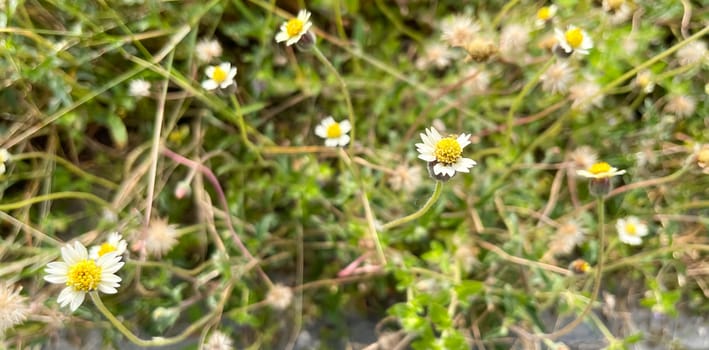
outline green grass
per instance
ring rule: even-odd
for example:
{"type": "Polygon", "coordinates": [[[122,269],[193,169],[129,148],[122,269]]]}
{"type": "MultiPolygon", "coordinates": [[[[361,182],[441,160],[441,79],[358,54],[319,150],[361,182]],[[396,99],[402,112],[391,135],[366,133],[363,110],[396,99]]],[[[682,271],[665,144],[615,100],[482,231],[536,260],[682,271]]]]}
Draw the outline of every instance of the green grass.
{"type": "Polygon", "coordinates": [[[627,2],[629,16],[607,11],[596,1],[560,0],[553,22],[537,28],[534,23],[541,2],[495,1],[461,5],[460,1],[223,1],[5,1],[0,16],[0,146],[12,154],[0,179],[0,289],[0,304],[29,317],[0,316],[5,331],[4,347],[21,348],[50,343],[60,335],[81,346],[85,329],[98,329],[108,347],[128,343],[200,348],[216,329],[230,335],[236,348],[292,348],[300,331],[307,329],[327,348],[365,347],[351,330],[351,314],[379,323],[375,336],[394,331],[400,345],[418,349],[504,349],[538,343],[557,349],[580,322],[603,335],[609,348],[629,348],[642,337],[611,327],[599,318],[604,293],[616,297],[616,311],[640,307],[675,317],[681,309],[701,314],[709,311],[707,276],[709,198],[707,74],[706,34],[707,10],[695,1],[627,2]],[[111,232],[120,232],[129,244],[117,294],[92,294],[75,313],[57,304],[62,286],[44,281],[46,264],[61,259],[60,248],[77,239],[87,246],[101,245],[111,232]],[[442,183],[430,177],[416,149],[420,133],[433,126],[444,136],[472,135],[461,156],[476,160],[477,166],[442,183]],[[447,18],[460,13],[470,16],[479,28],[473,38],[488,40],[497,53],[476,62],[462,47],[449,47],[441,38],[447,18]],[[303,7],[310,11],[317,46],[306,51],[274,41],[281,24],[303,7]],[[582,28],[594,43],[588,55],[556,56],[549,45],[555,28],[566,30],[569,24],[582,28]],[[612,180],[613,187],[597,206],[586,179],[575,174],[594,160],[628,171],[612,180]],[[345,147],[328,148],[314,130],[326,116],[352,123],[351,140],[345,147]],[[238,68],[234,86],[210,91],[202,89],[206,67],[223,62],[238,68]],[[632,215],[640,219],[650,230],[638,246],[621,242],[615,223],[632,215]],[[197,48],[203,40],[218,40],[223,54],[204,63],[197,48]],[[157,224],[168,222],[163,229],[177,241],[162,237],[163,255],[151,252],[157,224]],[[567,63],[567,83],[550,90],[550,72],[567,63]],[[138,78],[150,82],[149,97],[132,96],[129,85],[138,78]],[[581,258],[591,269],[575,275],[569,265],[581,258]],[[648,73],[655,88],[644,90],[635,77],[648,73]],[[550,328],[542,319],[549,314],[564,320],[550,328]],[[430,58],[437,46],[444,56],[438,64],[430,58]],[[510,33],[517,33],[514,45],[506,45],[510,33]]]}

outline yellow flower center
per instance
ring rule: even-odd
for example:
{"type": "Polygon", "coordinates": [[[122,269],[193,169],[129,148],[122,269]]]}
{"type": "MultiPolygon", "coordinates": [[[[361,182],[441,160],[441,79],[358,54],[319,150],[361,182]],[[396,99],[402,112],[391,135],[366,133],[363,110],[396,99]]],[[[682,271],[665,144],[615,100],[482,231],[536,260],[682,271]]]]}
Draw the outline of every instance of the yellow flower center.
{"type": "Polygon", "coordinates": [[[117,248],[111,244],[109,243],[103,243],[100,247],[98,251],[98,256],[103,256],[103,255],[117,250],[117,248]]]}
{"type": "Polygon", "coordinates": [[[580,47],[583,41],[583,34],[580,28],[574,28],[569,30],[565,33],[565,38],[567,42],[572,48],[576,48],[580,47]]]}
{"type": "Polygon", "coordinates": [[[297,18],[293,18],[288,21],[286,25],[286,31],[289,37],[293,37],[297,35],[301,32],[302,29],[304,24],[301,20],[297,18]]]}
{"type": "Polygon", "coordinates": [[[227,77],[227,72],[223,70],[220,66],[216,66],[214,70],[211,79],[218,83],[221,83],[225,81],[227,77]]]}
{"type": "Polygon", "coordinates": [[[608,163],[604,162],[599,162],[601,163],[596,163],[591,166],[589,170],[589,172],[596,175],[606,173],[610,171],[611,167],[608,163]]]}
{"type": "Polygon", "coordinates": [[[451,137],[446,137],[437,142],[434,152],[437,161],[444,164],[449,165],[453,164],[460,158],[462,154],[462,150],[459,143],[455,138],[451,137]]]}
{"type": "Polygon", "coordinates": [[[539,9],[536,16],[537,16],[538,19],[541,20],[545,21],[551,18],[551,9],[548,7],[546,6],[539,9]]]}
{"type": "Polygon", "coordinates": [[[626,223],[625,228],[626,234],[631,235],[629,236],[634,236],[637,234],[637,230],[636,225],[635,225],[632,223],[626,223]]]}
{"type": "Polygon", "coordinates": [[[76,291],[83,291],[85,292],[97,289],[101,279],[102,268],[96,264],[95,260],[87,259],[78,262],[70,267],[68,272],[66,285],[72,287],[76,291]]]}
{"type": "Polygon", "coordinates": [[[339,123],[333,123],[327,127],[326,133],[328,138],[339,138],[342,134],[342,130],[339,123]]]}

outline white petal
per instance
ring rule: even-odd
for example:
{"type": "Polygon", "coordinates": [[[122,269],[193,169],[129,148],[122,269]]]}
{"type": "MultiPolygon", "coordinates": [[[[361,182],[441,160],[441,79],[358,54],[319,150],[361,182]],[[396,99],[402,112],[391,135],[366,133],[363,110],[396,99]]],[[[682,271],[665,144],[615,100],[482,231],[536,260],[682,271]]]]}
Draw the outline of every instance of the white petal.
{"type": "Polygon", "coordinates": [[[98,286],[98,290],[106,294],[115,294],[117,293],[117,289],[113,287],[103,284],[101,284],[98,286]]]}
{"type": "Polygon", "coordinates": [[[460,134],[462,135],[458,136],[457,140],[461,148],[462,149],[471,143],[470,140],[470,135],[468,134],[460,134]]]}
{"type": "Polygon", "coordinates": [[[325,141],[325,145],[328,147],[337,147],[338,145],[339,140],[337,139],[326,139],[325,141]]]}
{"type": "Polygon", "coordinates": [[[217,88],[218,86],[217,82],[213,80],[209,79],[202,82],[202,87],[207,90],[213,90],[217,88]]]}
{"type": "Polygon", "coordinates": [[[61,307],[65,306],[66,305],[72,300],[74,295],[73,288],[71,287],[65,287],[60,293],[57,299],[57,300],[61,307]]]}
{"type": "Polygon", "coordinates": [[[232,79],[227,79],[218,86],[223,89],[233,84],[234,82],[234,80],[232,79]]]}
{"type": "Polygon", "coordinates": [[[320,137],[325,138],[327,137],[326,127],[322,125],[317,125],[315,129],[315,134],[320,137]]]}
{"type": "Polygon", "coordinates": [[[420,154],[418,157],[418,158],[428,162],[432,162],[436,160],[436,158],[434,155],[428,154],[420,154]]]}
{"type": "Polygon", "coordinates": [[[71,302],[70,308],[72,312],[77,310],[79,306],[83,303],[85,296],[86,292],[74,292],[73,295],[71,302]]]}
{"type": "Polygon", "coordinates": [[[215,66],[208,66],[205,70],[205,74],[211,79],[216,68],[215,66]]]}
{"type": "Polygon", "coordinates": [[[229,72],[227,78],[227,80],[233,80],[235,77],[237,73],[237,69],[236,67],[234,67],[229,70],[229,72]]]}
{"type": "Polygon", "coordinates": [[[60,275],[53,274],[49,275],[45,275],[43,280],[56,284],[65,284],[67,281],[67,276],[65,275],[60,275]]]}
{"type": "Polygon", "coordinates": [[[331,125],[335,123],[334,119],[332,116],[328,116],[322,121],[321,125],[326,126],[324,127],[328,127],[331,125]]]}
{"type": "Polygon", "coordinates": [[[342,132],[345,133],[349,132],[351,129],[351,125],[349,121],[350,120],[345,120],[341,122],[340,123],[340,127],[342,132]]]}
{"type": "Polygon", "coordinates": [[[220,64],[219,63],[219,67],[223,72],[228,73],[229,73],[231,69],[231,65],[229,62],[225,62],[220,64]]]}
{"type": "Polygon", "coordinates": [[[280,31],[276,36],[275,38],[276,42],[282,42],[288,40],[289,36],[288,35],[285,31],[280,31]]]}
{"type": "Polygon", "coordinates": [[[345,146],[349,143],[350,139],[350,136],[346,135],[342,135],[338,140],[339,145],[341,146],[345,146]]]}

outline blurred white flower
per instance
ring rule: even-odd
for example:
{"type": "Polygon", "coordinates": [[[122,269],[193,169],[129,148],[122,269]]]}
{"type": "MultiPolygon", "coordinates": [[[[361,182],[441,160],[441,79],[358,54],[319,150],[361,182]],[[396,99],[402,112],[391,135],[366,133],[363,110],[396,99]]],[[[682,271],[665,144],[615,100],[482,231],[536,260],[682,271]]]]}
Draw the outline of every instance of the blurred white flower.
{"type": "Polygon", "coordinates": [[[511,24],[504,27],[500,35],[500,39],[499,52],[505,57],[509,59],[519,58],[521,53],[524,53],[527,49],[527,45],[530,39],[529,34],[529,30],[524,26],[520,24],[511,24]]]}
{"type": "Polygon", "coordinates": [[[556,5],[551,5],[549,6],[544,6],[539,9],[536,13],[535,25],[538,27],[542,27],[548,22],[553,19],[558,9],[556,5]]]}
{"type": "Polygon", "coordinates": [[[577,148],[569,154],[569,158],[572,163],[572,168],[578,170],[586,169],[590,168],[593,164],[597,163],[597,154],[591,147],[587,146],[582,146],[577,148]]]}
{"type": "Polygon", "coordinates": [[[284,285],[276,284],[271,288],[266,297],[266,302],[270,305],[275,309],[279,310],[283,310],[287,308],[291,303],[293,298],[293,294],[292,289],[284,285]]]}
{"type": "Polygon", "coordinates": [[[679,64],[683,66],[690,65],[702,61],[706,56],[707,50],[707,46],[705,42],[699,40],[695,40],[687,44],[678,50],[676,54],[679,64]]]}
{"type": "Polygon", "coordinates": [[[200,350],[233,350],[233,342],[231,338],[225,334],[219,331],[214,331],[210,336],[205,344],[201,348],[200,350]]]}
{"type": "Polygon", "coordinates": [[[620,240],[625,243],[631,245],[638,245],[642,244],[642,238],[648,234],[648,227],[641,221],[636,217],[630,216],[625,218],[617,220],[616,227],[620,240]]]}
{"type": "Polygon", "coordinates": [[[142,79],[133,79],[129,84],[129,95],[136,97],[147,97],[151,94],[150,90],[151,86],[150,82],[142,79]]]}
{"type": "Polygon", "coordinates": [[[325,145],[329,147],[345,146],[350,142],[350,136],[346,134],[351,130],[351,125],[349,121],[345,120],[341,122],[336,122],[332,116],[327,116],[315,129],[315,134],[320,137],[325,139],[325,145]]]}
{"type": "Polygon", "coordinates": [[[202,87],[207,90],[213,90],[217,88],[225,88],[233,84],[234,84],[234,78],[237,73],[237,67],[231,67],[231,64],[227,62],[220,64],[216,66],[210,66],[205,69],[205,74],[207,75],[208,79],[202,82],[202,87]]]}
{"type": "Polygon", "coordinates": [[[167,219],[155,219],[150,222],[149,227],[145,230],[144,241],[145,248],[148,253],[159,257],[168,252],[178,243],[176,225],[169,225],[167,219]]]}
{"type": "Polygon", "coordinates": [[[415,190],[420,185],[422,177],[422,169],[418,166],[412,166],[410,167],[402,164],[395,167],[393,174],[389,177],[388,181],[392,189],[396,191],[402,190],[407,193],[415,190]]]}
{"type": "Polygon", "coordinates": [[[308,32],[313,23],[309,20],[311,15],[309,11],[303,9],[299,11],[297,17],[289,20],[281,25],[279,33],[275,37],[276,42],[281,42],[285,41],[287,46],[290,46],[296,43],[308,32]]]}
{"type": "Polygon", "coordinates": [[[0,282],[0,337],[8,329],[12,328],[21,323],[26,319],[29,312],[26,302],[26,298],[20,295],[21,287],[17,288],[5,282],[0,282]]]}
{"type": "Polygon", "coordinates": [[[470,43],[475,35],[480,29],[478,24],[474,23],[471,17],[463,14],[459,14],[447,18],[441,23],[442,36],[442,40],[446,42],[453,47],[463,47],[470,43]]]}
{"type": "Polygon", "coordinates": [[[587,55],[592,47],[593,49],[593,42],[589,35],[583,30],[572,25],[570,25],[565,32],[555,28],[555,35],[558,43],[568,55],[577,51],[580,54],[587,55]]]}
{"type": "Polygon", "coordinates": [[[211,62],[212,60],[221,56],[223,51],[222,47],[219,42],[215,39],[210,40],[208,39],[201,39],[196,45],[195,50],[197,59],[202,62],[211,62]]]}
{"type": "Polygon", "coordinates": [[[452,58],[454,57],[448,46],[444,45],[440,43],[431,43],[425,46],[424,53],[417,59],[416,64],[417,69],[424,69],[432,65],[439,69],[442,69],[446,67],[450,64],[452,58]]]}
{"type": "Polygon", "coordinates": [[[6,166],[5,163],[10,161],[11,159],[11,155],[8,150],[4,148],[0,148],[0,175],[4,174],[6,170],[6,166]]]}
{"type": "Polygon", "coordinates": [[[680,117],[685,117],[690,116],[695,113],[696,107],[696,102],[693,98],[689,96],[679,95],[674,96],[670,97],[668,103],[665,105],[664,109],[666,112],[675,114],[680,117]]]}
{"type": "Polygon", "coordinates": [[[563,93],[568,91],[568,86],[571,82],[573,78],[573,69],[564,61],[558,61],[552,65],[544,72],[540,78],[542,82],[542,90],[551,93],[563,93]]]}
{"type": "Polygon", "coordinates": [[[569,89],[569,96],[572,101],[572,108],[582,111],[588,111],[592,106],[601,107],[604,95],[600,93],[601,89],[599,85],[593,82],[588,81],[573,85],[569,89]]]}

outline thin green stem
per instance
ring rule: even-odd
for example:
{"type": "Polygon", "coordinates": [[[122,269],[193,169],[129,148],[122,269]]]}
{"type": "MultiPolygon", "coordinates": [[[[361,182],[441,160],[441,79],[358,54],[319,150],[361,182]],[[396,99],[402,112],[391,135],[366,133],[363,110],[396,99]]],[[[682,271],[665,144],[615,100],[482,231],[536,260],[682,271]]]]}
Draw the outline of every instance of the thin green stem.
{"type": "Polygon", "coordinates": [[[150,340],[145,340],[140,338],[133,333],[111,313],[103,303],[97,291],[90,292],[89,294],[94,304],[99,310],[119,332],[125,336],[128,340],[137,345],[143,347],[151,347],[164,346],[178,343],[184,340],[207,324],[216,316],[220,315],[231,292],[232,287],[230,283],[225,289],[223,293],[220,301],[216,308],[209,313],[193,323],[182,332],[176,336],[167,338],[159,337],[155,337],[150,340]]]}
{"type": "Polygon", "coordinates": [[[599,243],[597,265],[595,270],[593,290],[588,303],[586,307],[578,317],[568,324],[557,331],[549,334],[545,334],[543,337],[554,340],[572,331],[582,322],[592,309],[595,302],[598,296],[602,279],[602,274],[604,262],[604,248],[606,243],[605,224],[605,201],[603,196],[599,196],[597,199],[598,214],[599,220],[599,243]]]}
{"type": "Polygon", "coordinates": [[[442,182],[438,181],[437,180],[434,191],[432,195],[422,208],[415,212],[411,214],[401,218],[392,221],[383,225],[381,230],[385,231],[400,225],[407,223],[416,219],[420,217],[426,213],[433,205],[437,201],[441,194],[442,190],[442,182]]]}
{"type": "Polygon", "coordinates": [[[84,178],[88,181],[93,182],[106,188],[114,190],[120,186],[109,180],[96,176],[85,171],[63,158],[52,154],[41,152],[29,152],[27,153],[18,154],[12,156],[13,161],[35,158],[41,158],[53,161],[55,161],[63,166],[69,171],[76,175],[84,178]]]}
{"type": "Polygon", "coordinates": [[[59,199],[73,198],[76,199],[85,199],[100,205],[102,207],[111,207],[110,203],[90,193],[69,191],[64,192],[58,192],[42,195],[11,203],[1,204],[0,207],[0,211],[7,211],[20,208],[40,202],[59,199]]]}
{"type": "Polygon", "coordinates": [[[245,145],[261,160],[262,160],[260,152],[258,148],[249,140],[247,132],[247,127],[244,116],[241,109],[241,106],[235,94],[231,94],[230,97],[232,103],[235,109],[237,121],[241,138],[245,145]]]}
{"type": "Polygon", "coordinates": [[[348,113],[349,121],[351,125],[350,138],[351,138],[350,143],[348,147],[352,150],[354,146],[355,142],[355,133],[356,129],[355,124],[355,117],[353,107],[351,101],[350,95],[346,83],[335,67],[331,63],[323,54],[315,44],[313,47],[313,51],[318,59],[333,73],[341,86],[342,90],[345,100],[347,108],[348,113]]]}

